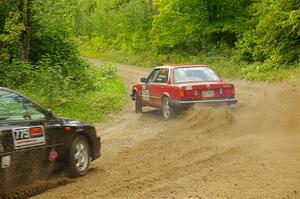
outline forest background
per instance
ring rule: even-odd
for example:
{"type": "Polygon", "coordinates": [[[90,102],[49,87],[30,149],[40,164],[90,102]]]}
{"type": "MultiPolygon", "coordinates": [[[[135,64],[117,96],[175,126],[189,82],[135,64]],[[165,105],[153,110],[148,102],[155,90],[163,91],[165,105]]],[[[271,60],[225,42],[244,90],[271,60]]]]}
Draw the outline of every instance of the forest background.
{"type": "Polygon", "coordinates": [[[99,121],[107,114],[121,109],[126,99],[126,89],[121,79],[116,76],[116,66],[112,64],[105,64],[99,70],[82,58],[91,57],[109,61],[127,63],[146,67],[150,67],[172,63],[203,63],[211,65],[227,78],[234,78],[265,81],[272,81],[289,79],[300,72],[300,0],[117,0],[0,0],[0,1],[0,86],[12,88],[23,92],[47,107],[51,108],[58,114],[92,121],[99,121]]]}

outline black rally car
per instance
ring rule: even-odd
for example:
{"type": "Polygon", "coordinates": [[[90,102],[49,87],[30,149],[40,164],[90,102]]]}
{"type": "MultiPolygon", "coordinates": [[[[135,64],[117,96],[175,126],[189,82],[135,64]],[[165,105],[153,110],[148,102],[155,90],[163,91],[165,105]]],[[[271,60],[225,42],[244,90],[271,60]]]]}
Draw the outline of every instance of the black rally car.
{"type": "Polygon", "coordinates": [[[90,162],[100,157],[100,138],[96,134],[95,127],[89,124],[75,120],[56,118],[51,111],[44,108],[35,102],[12,90],[0,87],[0,182],[0,194],[14,187],[22,186],[25,184],[29,184],[34,180],[58,173],[63,170],[69,177],[77,177],[85,175],[88,170],[90,162]]]}

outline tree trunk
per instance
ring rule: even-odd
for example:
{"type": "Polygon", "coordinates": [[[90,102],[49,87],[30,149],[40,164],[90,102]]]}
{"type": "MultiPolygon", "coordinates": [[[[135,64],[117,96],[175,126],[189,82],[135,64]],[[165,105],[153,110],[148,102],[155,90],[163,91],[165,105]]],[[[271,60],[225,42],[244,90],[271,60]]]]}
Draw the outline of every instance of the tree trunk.
{"type": "Polygon", "coordinates": [[[18,21],[20,24],[23,20],[24,5],[24,0],[20,0],[19,3],[18,7],[19,15],[18,21]]]}
{"type": "Polygon", "coordinates": [[[27,61],[28,61],[30,53],[30,39],[31,35],[32,19],[32,0],[27,0],[26,20],[25,27],[26,28],[24,36],[23,44],[24,60],[27,61]]]}
{"type": "MultiPolygon", "coordinates": [[[[19,12],[19,16],[17,22],[18,24],[23,23],[24,13],[24,6],[25,2],[24,1],[26,0],[19,0],[18,10],[19,12]]],[[[20,55],[23,60],[24,60],[24,51],[23,46],[24,40],[25,30],[24,28],[20,34],[20,42],[22,43],[22,47],[20,49],[20,55]]]]}

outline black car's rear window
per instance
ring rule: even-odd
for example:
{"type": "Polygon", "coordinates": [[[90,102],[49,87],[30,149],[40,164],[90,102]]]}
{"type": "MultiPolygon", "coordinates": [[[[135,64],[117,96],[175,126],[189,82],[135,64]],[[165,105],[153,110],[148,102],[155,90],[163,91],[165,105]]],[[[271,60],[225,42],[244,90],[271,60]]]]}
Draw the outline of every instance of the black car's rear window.
{"type": "Polygon", "coordinates": [[[213,70],[207,67],[184,67],[180,68],[175,68],[174,71],[174,83],[178,83],[195,82],[213,82],[220,81],[219,77],[215,74],[213,70]]]}

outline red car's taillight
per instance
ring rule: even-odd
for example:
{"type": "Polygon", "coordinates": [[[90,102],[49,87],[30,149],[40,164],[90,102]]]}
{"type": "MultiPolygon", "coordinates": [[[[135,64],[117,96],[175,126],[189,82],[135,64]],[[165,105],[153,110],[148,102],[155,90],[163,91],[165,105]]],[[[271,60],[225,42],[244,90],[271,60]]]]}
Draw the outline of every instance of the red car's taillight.
{"type": "Polygon", "coordinates": [[[194,91],[192,86],[184,86],[180,88],[180,92],[179,96],[182,97],[190,97],[194,96],[194,92],[192,91],[194,91]]]}
{"type": "Polygon", "coordinates": [[[182,86],[180,89],[180,91],[179,96],[182,97],[184,96],[184,90],[182,86]]]}
{"type": "Polygon", "coordinates": [[[222,90],[222,93],[220,94],[227,95],[234,95],[235,94],[235,90],[233,85],[228,85],[224,86],[221,90],[222,90]]]}

